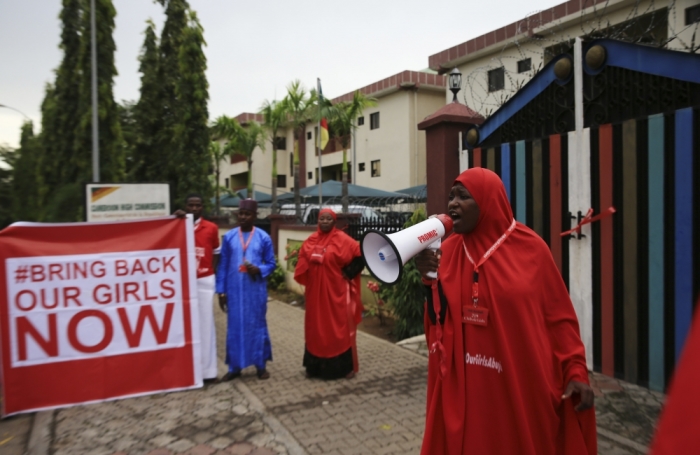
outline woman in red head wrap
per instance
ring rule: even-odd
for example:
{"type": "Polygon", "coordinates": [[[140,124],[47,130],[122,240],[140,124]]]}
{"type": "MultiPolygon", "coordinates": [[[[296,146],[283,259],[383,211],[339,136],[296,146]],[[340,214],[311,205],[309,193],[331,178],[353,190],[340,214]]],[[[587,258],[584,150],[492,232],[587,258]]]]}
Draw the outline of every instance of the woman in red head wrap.
{"type": "Polygon", "coordinates": [[[455,455],[467,453],[489,455],[596,455],[597,449],[593,393],[588,383],[588,373],[576,315],[564,283],[545,242],[529,228],[515,221],[503,184],[496,174],[486,169],[474,168],[464,172],[455,180],[449,196],[448,213],[454,223],[453,235],[446,240],[437,255],[426,250],[417,257],[416,263],[430,289],[426,314],[426,333],[430,349],[426,426],[421,455],[455,455]],[[428,280],[426,273],[438,269],[438,280],[428,280]]]}
{"type": "Polygon", "coordinates": [[[360,322],[363,309],[360,297],[360,273],[364,266],[358,243],[346,234],[335,227],[336,215],[331,209],[325,208],[319,212],[318,229],[302,245],[293,279],[305,286],[305,336],[306,346],[303,363],[308,377],[319,377],[324,379],[351,378],[358,370],[356,343],[356,325],[360,322]]]}

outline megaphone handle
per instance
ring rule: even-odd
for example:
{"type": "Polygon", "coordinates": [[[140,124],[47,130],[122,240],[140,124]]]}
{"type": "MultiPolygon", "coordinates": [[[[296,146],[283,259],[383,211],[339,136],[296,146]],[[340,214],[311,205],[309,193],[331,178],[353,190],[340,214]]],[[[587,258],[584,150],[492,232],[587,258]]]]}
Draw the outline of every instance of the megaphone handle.
{"type": "MultiPolygon", "coordinates": [[[[439,249],[441,244],[441,239],[438,239],[428,246],[428,249],[435,251],[439,249]]],[[[437,272],[430,272],[425,275],[431,279],[436,279],[437,277],[437,272]]]]}

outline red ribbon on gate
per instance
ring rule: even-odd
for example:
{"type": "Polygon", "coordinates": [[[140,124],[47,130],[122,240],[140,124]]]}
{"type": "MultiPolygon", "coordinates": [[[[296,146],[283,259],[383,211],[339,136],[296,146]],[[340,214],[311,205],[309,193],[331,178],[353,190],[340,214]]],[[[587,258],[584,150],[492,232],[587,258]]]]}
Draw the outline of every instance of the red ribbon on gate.
{"type": "Polygon", "coordinates": [[[590,208],[587,213],[578,225],[574,228],[568,231],[560,233],[560,237],[564,237],[573,233],[581,234],[581,229],[583,225],[589,224],[611,215],[616,212],[615,208],[611,206],[607,209],[594,217],[592,216],[593,212],[593,208],[590,208]]]}

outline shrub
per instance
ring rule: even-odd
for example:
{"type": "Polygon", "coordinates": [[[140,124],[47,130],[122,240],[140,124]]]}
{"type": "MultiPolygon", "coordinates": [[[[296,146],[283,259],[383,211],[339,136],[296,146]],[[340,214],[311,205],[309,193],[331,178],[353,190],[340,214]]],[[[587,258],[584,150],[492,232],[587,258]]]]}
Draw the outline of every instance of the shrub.
{"type": "Polygon", "coordinates": [[[283,290],[286,288],[285,281],[285,277],[286,273],[278,261],[275,270],[269,275],[267,285],[268,289],[277,290],[283,290]]]}
{"type": "Polygon", "coordinates": [[[297,241],[289,240],[285,248],[287,255],[284,257],[287,262],[287,270],[294,272],[298,259],[299,252],[301,248],[303,242],[297,241]]]}

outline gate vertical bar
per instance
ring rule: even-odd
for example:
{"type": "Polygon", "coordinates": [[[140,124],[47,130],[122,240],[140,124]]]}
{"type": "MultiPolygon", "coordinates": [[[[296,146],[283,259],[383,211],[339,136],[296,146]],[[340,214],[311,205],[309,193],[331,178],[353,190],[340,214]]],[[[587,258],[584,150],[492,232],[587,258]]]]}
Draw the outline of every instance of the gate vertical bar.
{"type": "MultiPolygon", "coordinates": [[[[569,240],[569,289],[571,298],[578,317],[581,335],[586,351],[586,360],[589,369],[593,370],[593,319],[592,290],[593,286],[592,273],[592,243],[591,239],[592,231],[590,224],[582,226],[581,233],[585,236],[579,239],[577,235],[569,240]]],[[[577,218],[571,220],[571,225],[576,226],[579,211],[584,215],[591,206],[590,179],[590,129],[585,129],[581,133],[569,132],[569,144],[575,144],[576,149],[570,152],[568,156],[568,177],[569,192],[568,196],[569,206],[573,216],[577,218]]]]}
{"type": "Polygon", "coordinates": [[[481,148],[475,148],[472,153],[473,153],[473,167],[482,167],[481,161],[482,153],[482,152],[481,148]]]}
{"type": "Polygon", "coordinates": [[[515,216],[516,220],[524,224],[527,224],[527,189],[526,182],[527,178],[526,165],[526,146],[525,141],[518,141],[516,144],[516,167],[515,171],[516,181],[516,190],[515,195],[516,205],[515,216]]]}
{"type": "Polygon", "coordinates": [[[501,178],[505,187],[507,196],[512,206],[511,187],[511,164],[510,157],[511,151],[509,143],[505,143],[501,145],[501,178]]]}
{"type": "Polygon", "coordinates": [[[657,114],[649,117],[648,128],[648,214],[649,260],[648,279],[649,313],[649,386],[652,390],[663,391],[665,386],[664,363],[664,219],[664,188],[665,184],[664,171],[664,114],[657,114]]]}
{"type": "Polygon", "coordinates": [[[561,222],[562,218],[561,201],[562,196],[561,189],[562,184],[561,179],[561,135],[552,135],[549,140],[550,144],[550,169],[549,167],[550,178],[550,247],[555,263],[563,275],[562,258],[562,239],[560,236],[562,229],[561,222]]]}
{"type": "MultiPolygon", "coordinates": [[[[600,233],[601,237],[600,246],[601,318],[601,364],[603,374],[615,377],[614,358],[614,265],[613,241],[614,217],[608,217],[600,220],[600,233]]],[[[607,124],[599,127],[599,157],[600,209],[604,210],[613,205],[613,125],[607,124]]]]}
{"type": "Polygon", "coordinates": [[[638,222],[637,203],[638,196],[637,185],[637,155],[636,132],[636,120],[628,120],[622,123],[623,145],[623,167],[622,171],[623,185],[622,195],[623,203],[622,219],[624,236],[623,241],[623,289],[625,361],[624,363],[625,379],[630,382],[636,383],[638,378],[638,272],[637,266],[638,260],[638,239],[637,226],[638,222]]]}
{"type": "Polygon", "coordinates": [[[675,350],[677,362],[683,348],[689,330],[692,317],[693,295],[693,190],[693,108],[687,108],[676,111],[675,148],[675,278],[675,350]]]}
{"type": "Polygon", "coordinates": [[[544,237],[544,218],[543,183],[542,140],[536,140],[532,142],[532,166],[533,170],[532,174],[533,210],[533,229],[540,237],[544,237]]]}

